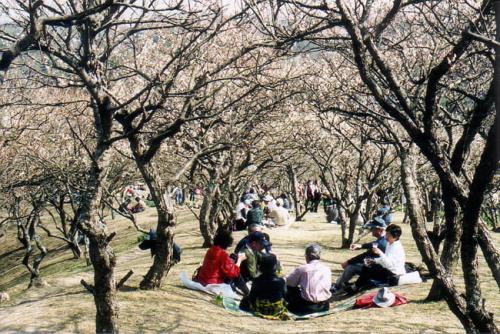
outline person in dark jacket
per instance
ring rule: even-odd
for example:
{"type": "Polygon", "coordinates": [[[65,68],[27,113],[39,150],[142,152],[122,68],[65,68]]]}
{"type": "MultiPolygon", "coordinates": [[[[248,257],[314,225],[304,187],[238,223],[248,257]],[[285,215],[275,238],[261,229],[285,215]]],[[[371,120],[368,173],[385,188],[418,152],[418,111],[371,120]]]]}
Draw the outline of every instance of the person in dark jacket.
{"type": "Polygon", "coordinates": [[[375,217],[373,220],[369,222],[363,227],[371,230],[372,236],[378,239],[367,243],[361,244],[352,244],[350,248],[353,250],[365,249],[366,251],[342,263],[341,265],[344,270],[332,287],[332,292],[337,293],[343,293],[345,285],[350,279],[356,275],[360,275],[362,270],[365,259],[379,257],[371,252],[375,244],[382,252],[385,252],[387,241],[385,238],[385,231],[386,225],[384,220],[379,217],[375,217]]]}
{"type": "MultiPolygon", "coordinates": [[[[238,253],[243,252],[244,252],[248,245],[249,241],[249,236],[254,232],[262,232],[264,226],[256,224],[252,224],[250,225],[249,225],[247,230],[248,234],[239,241],[236,246],[233,253],[231,255],[231,259],[232,257],[235,261],[237,258],[238,253]]],[[[270,253],[272,249],[272,246],[269,242],[264,248],[266,253],[270,253]]]]}
{"type": "Polygon", "coordinates": [[[247,226],[249,226],[253,224],[257,224],[262,225],[262,221],[264,216],[264,214],[263,210],[261,206],[261,202],[258,200],[254,200],[252,203],[252,209],[247,212],[247,215],[246,220],[247,226]]]}
{"type": "MultiPolygon", "coordinates": [[[[150,249],[151,254],[152,258],[155,254],[156,256],[157,249],[157,245],[158,243],[156,230],[152,229],[151,228],[147,236],[147,239],[143,240],[139,246],[139,248],[143,250],[150,249]]],[[[173,264],[175,264],[181,261],[182,248],[174,242],[173,245],[173,254],[172,256],[173,264]]]]}
{"type": "Polygon", "coordinates": [[[249,296],[243,298],[240,304],[240,308],[246,311],[251,311],[260,316],[266,316],[283,320],[289,318],[284,302],[284,298],[286,291],[286,285],[284,279],[277,276],[276,272],[278,267],[278,262],[276,256],[273,254],[264,254],[261,259],[259,266],[259,269],[261,273],[253,282],[249,296]]]}

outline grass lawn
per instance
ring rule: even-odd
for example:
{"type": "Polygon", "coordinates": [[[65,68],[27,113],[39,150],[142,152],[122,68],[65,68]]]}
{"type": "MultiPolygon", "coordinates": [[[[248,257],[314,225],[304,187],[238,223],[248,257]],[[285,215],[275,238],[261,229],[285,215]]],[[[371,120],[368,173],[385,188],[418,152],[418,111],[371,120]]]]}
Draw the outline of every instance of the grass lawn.
{"type": "MultiPolygon", "coordinates": [[[[180,286],[179,273],[186,270],[190,275],[202,260],[206,250],[201,248],[202,240],[197,223],[189,210],[179,210],[176,242],[183,247],[182,261],[172,268],[162,288],[156,291],[143,291],[136,288],[152,262],[149,251],[141,251],[137,246],[138,232],[126,221],[118,219],[109,222],[109,229],[119,232],[111,244],[117,255],[117,280],[131,269],[135,272],[118,295],[120,309],[119,324],[122,333],[136,332],[221,333],[311,333],[319,332],[366,333],[463,333],[463,328],[444,302],[428,303],[423,302],[432,282],[395,288],[410,300],[409,304],[394,308],[348,311],[326,317],[303,321],[271,321],[228,312],[214,304],[214,297],[199,292],[188,290],[180,286]]],[[[15,237],[15,230],[10,230],[12,237],[0,240],[0,290],[10,293],[11,301],[0,305],[0,332],[74,332],[89,333],[94,331],[95,306],[92,297],[78,282],[83,278],[92,283],[92,268],[85,266],[85,260],[73,260],[70,250],[65,250],[56,241],[46,242],[50,250],[49,254],[42,264],[41,274],[50,286],[26,290],[29,280],[28,271],[19,263],[24,253],[15,237]]],[[[325,223],[324,215],[320,213],[311,213],[306,216],[307,221],[296,223],[288,230],[269,230],[274,251],[284,266],[285,272],[289,272],[296,266],[304,262],[304,247],[311,242],[318,242],[323,248],[323,261],[332,268],[333,279],[337,278],[341,270],[340,263],[355,254],[351,251],[340,249],[340,226],[325,223]]],[[[500,294],[485,262],[481,259],[482,286],[488,309],[498,316],[500,308],[500,294]]],[[[409,225],[404,225],[402,238],[408,261],[420,264],[421,259],[412,238],[409,225]]],[[[139,224],[145,228],[156,227],[154,207],[146,211],[138,215],[139,224]]],[[[243,236],[245,232],[236,232],[235,243],[243,236]]],[[[456,280],[460,286],[461,273],[457,271],[456,280]]],[[[500,237],[497,233],[494,237],[498,242],[500,237]]],[[[396,215],[396,222],[402,216],[396,215]]]]}

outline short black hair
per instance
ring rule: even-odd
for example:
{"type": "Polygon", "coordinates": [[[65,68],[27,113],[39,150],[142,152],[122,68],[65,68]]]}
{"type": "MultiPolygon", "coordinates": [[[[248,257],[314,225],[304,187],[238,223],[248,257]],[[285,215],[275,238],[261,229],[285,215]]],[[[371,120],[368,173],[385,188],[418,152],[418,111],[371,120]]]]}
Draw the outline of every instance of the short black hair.
{"type": "Polygon", "coordinates": [[[276,272],[277,268],[277,259],[275,255],[273,254],[263,254],[261,259],[259,263],[259,270],[263,273],[272,274],[276,272]]]}
{"type": "Polygon", "coordinates": [[[232,245],[233,241],[232,232],[224,229],[220,229],[217,233],[214,238],[214,242],[213,242],[215,246],[218,246],[223,249],[227,249],[228,247],[232,245]]]}
{"type": "Polygon", "coordinates": [[[392,224],[386,227],[386,233],[388,233],[396,239],[398,239],[400,238],[402,234],[402,230],[401,227],[395,224],[392,224]]]}

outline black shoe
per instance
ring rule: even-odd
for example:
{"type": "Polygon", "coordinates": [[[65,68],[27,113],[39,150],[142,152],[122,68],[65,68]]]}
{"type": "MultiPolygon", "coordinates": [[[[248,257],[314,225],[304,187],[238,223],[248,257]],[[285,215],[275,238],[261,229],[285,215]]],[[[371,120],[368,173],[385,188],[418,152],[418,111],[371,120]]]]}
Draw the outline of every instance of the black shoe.
{"type": "Polygon", "coordinates": [[[350,284],[346,284],[344,288],[345,293],[349,296],[355,295],[358,291],[358,290],[355,285],[356,284],[348,285],[350,284]]]}

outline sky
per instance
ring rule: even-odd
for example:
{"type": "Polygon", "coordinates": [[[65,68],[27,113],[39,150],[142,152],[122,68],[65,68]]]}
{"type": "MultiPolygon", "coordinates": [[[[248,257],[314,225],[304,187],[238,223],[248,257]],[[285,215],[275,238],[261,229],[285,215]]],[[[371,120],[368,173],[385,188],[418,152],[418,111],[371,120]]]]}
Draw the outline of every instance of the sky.
{"type": "MultiPolygon", "coordinates": [[[[216,0],[218,1],[224,6],[228,8],[234,9],[240,2],[240,0],[216,0]]],[[[8,16],[3,13],[0,13],[0,24],[8,23],[10,21],[9,20],[8,16]]],[[[56,1],[54,0],[45,0],[46,3],[53,3],[56,1]]],[[[9,3],[11,0],[0,0],[1,1],[5,4],[5,3],[9,3]]],[[[215,0],[209,0],[206,2],[211,2],[215,0]]],[[[58,0],[61,1],[67,1],[65,0],[58,0]]]]}

